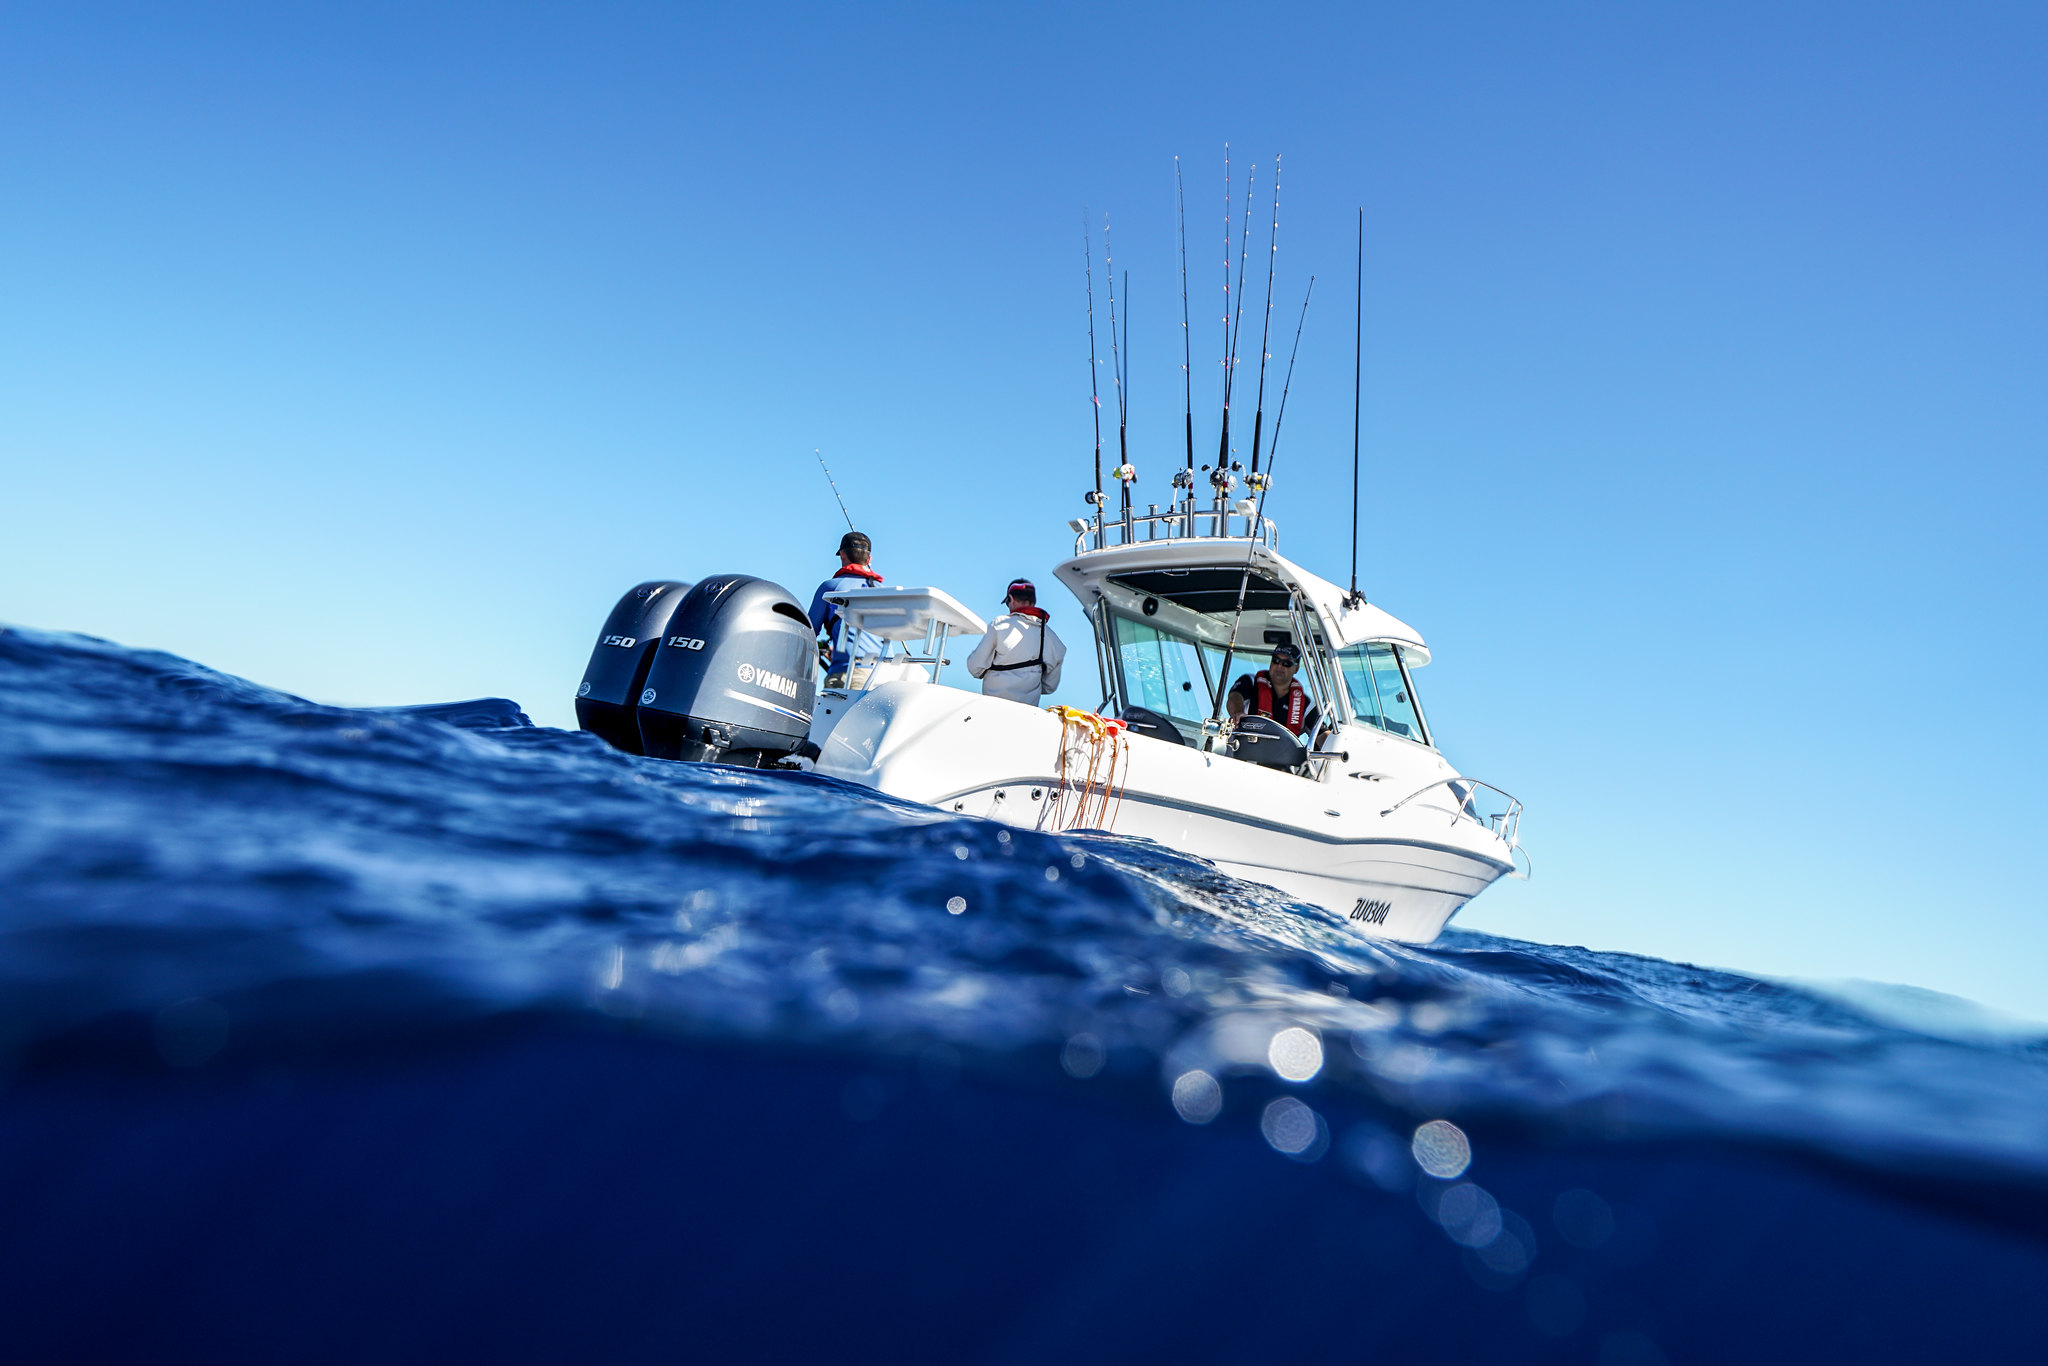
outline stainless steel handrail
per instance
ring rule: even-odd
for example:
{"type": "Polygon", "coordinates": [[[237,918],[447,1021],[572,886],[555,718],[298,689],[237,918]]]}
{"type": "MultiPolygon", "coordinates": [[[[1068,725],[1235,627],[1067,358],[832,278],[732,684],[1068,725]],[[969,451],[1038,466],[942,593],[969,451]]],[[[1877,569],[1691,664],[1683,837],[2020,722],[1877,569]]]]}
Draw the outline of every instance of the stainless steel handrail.
{"type": "Polygon", "coordinates": [[[1078,528],[1074,553],[1078,556],[1090,548],[1107,549],[1162,540],[1215,539],[1259,539],[1269,548],[1277,549],[1278,529],[1274,519],[1239,510],[1238,505],[1200,507],[1190,499],[1161,507],[1153,503],[1142,513],[1133,508],[1129,514],[1118,513],[1106,519],[1099,511],[1085,519],[1076,519],[1069,525],[1078,528]],[[1244,524],[1244,535],[1233,535],[1230,523],[1234,520],[1244,524]],[[1206,532],[1195,529],[1205,521],[1210,527],[1206,532]]]}
{"type": "Polygon", "coordinates": [[[1470,791],[1457,793],[1458,803],[1452,814],[1453,825],[1459,818],[1468,819],[1492,832],[1512,849],[1518,846],[1519,817],[1524,808],[1519,799],[1490,783],[1464,776],[1455,776],[1437,780],[1410,794],[1381,812],[1383,818],[1436,788],[1448,786],[1455,792],[1460,785],[1473,790],[1483,788],[1504,797],[1510,805],[1507,810],[1483,820],[1471,809],[1472,795],[1470,791]]]}

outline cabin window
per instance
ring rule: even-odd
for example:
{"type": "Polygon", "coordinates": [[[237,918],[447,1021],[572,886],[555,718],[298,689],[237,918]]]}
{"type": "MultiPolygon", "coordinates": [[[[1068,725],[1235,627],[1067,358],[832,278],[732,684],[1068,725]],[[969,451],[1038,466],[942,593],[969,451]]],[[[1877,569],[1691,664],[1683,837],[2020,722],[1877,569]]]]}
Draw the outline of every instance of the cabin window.
{"type": "Polygon", "coordinates": [[[1412,684],[1397,646],[1389,643],[1374,643],[1348,647],[1337,654],[1354,715],[1357,721],[1428,744],[1412,684]]]}
{"type": "Polygon", "coordinates": [[[1212,698],[1203,661],[1192,639],[1117,615],[1114,622],[1127,706],[1143,707],[1164,715],[1198,723],[1209,715],[1212,698]]]}

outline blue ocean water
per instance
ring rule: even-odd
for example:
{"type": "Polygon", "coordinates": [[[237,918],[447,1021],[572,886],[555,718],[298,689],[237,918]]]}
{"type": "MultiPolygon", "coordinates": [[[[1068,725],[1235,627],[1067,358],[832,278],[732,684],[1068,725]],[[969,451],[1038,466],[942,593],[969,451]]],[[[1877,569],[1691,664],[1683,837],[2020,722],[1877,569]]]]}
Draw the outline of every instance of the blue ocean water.
{"type": "Polygon", "coordinates": [[[1591,1362],[2042,1360],[2048,1350],[2048,1041],[2022,1033],[1928,1028],[1795,986],[1669,962],[1457,932],[1427,947],[1362,942],[1333,917],[1139,840],[1013,832],[800,774],[663,764],[530,723],[511,701],[364,711],[314,705],[175,658],[80,637],[0,630],[0,1335],[18,1360],[1035,1360],[1591,1362]]]}

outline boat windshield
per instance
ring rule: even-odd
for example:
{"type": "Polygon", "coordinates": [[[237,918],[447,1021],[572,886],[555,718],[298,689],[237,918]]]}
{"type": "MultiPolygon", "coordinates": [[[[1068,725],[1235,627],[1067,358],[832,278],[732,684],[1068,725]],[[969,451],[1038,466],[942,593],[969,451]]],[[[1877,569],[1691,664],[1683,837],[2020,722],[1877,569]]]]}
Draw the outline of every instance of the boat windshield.
{"type": "Polygon", "coordinates": [[[1119,615],[1113,617],[1122,676],[1127,693],[1124,703],[1197,724],[1209,716],[1213,700],[1212,672],[1221,652],[1202,648],[1191,638],[1119,615]]]}
{"type": "Polygon", "coordinates": [[[1398,644],[1370,643],[1345,648],[1337,654],[1342,674],[1356,720],[1426,744],[1430,742],[1422,723],[1416,695],[1398,644]]]}

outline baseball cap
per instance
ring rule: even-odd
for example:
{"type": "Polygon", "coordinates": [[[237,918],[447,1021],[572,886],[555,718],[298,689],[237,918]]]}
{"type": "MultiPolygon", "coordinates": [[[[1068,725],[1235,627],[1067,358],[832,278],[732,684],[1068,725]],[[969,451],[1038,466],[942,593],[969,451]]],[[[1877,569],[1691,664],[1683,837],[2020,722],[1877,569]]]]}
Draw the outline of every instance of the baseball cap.
{"type": "Polygon", "coordinates": [[[1012,581],[1006,590],[1005,601],[1012,597],[1021,599],[1032,605],[1036,604],[1036,586],[1028,579],[1019,578],[1012,581]]]}
{"type": "Polygon", "coordinates": [[[1271,657],[1274,662],[1284,664],[1290,667],[1297,667],[1300,662],[1300,652],[1296,646],[1286,643],[1274,645],[1271,657]]]}

